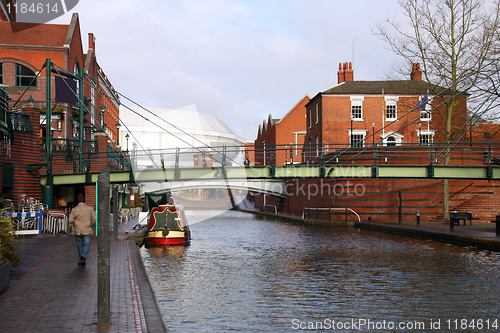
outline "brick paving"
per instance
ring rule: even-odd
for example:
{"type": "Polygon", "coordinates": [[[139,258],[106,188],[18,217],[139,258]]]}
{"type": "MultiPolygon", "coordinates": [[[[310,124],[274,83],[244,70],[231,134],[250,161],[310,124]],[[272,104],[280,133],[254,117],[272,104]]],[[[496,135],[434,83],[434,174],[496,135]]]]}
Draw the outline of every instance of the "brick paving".
{"type": "MultiPolygon", "coordinates": [[[[111,324],[106,326],[97,326],[97,237],[93,237],[86,267],[77,265],[77,251],[73,235],[44,235],[19,239],[16,245],[21,254],[22,265],[20,270],[13,269],[9,289],[0,296],[0,331],[4,333],[17,332],[168,332],[140,257],[133,235],[120,233],[119,239],[111,241],[110,277],[110,300],[111,324]]],[[[133,220],[126,225],[121,226],[120,230],[130,229],[137,221],[133,220]]]]}

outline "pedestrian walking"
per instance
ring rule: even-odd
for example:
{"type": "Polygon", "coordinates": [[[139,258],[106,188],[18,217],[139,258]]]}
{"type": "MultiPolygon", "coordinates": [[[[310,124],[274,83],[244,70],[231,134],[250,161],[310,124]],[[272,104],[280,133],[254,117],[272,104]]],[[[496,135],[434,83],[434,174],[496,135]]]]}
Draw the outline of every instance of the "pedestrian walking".
{"type": "Polygon", "coordinates": [[[96,222],[96,216],[93,208],[85,203],[85,198],[82,192],[77,195],[78,205],[72,209],[69,218],[69,223],[74,226],[75,237],[79,258],[78,265],[85,265],[87,256],[90,248],[91,236],[93,234],[92,227],[96,222]]]}

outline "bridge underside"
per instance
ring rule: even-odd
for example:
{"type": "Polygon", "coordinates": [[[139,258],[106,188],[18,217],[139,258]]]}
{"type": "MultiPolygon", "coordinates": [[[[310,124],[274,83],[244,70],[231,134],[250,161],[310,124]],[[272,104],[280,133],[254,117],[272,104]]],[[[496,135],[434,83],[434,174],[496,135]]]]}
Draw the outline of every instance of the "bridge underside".
{"type": "Polygon", "coordinates": [[[182,190],[207,189],[213,188],[218,189],[225,189],[238,190],[263,193],[279,197],[285,197],[285,179],[253,180],[227,180],[213,179],[210,180],[167,181],[167,186],[171,191],[182,190]]]}

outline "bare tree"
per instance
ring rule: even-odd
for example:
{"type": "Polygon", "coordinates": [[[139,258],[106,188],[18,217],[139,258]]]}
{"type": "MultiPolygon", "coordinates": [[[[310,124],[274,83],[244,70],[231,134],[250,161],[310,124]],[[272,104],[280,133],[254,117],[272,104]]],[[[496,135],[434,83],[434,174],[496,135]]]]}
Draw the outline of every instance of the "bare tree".
{"type": "MultiPolygon", "coordinates": [[[[435,86],[450,87],[447,93],[449,99],[442,116],[446,125],[445,142],[449,143],[453,138],[452,117],[456,113],[460,95],[467,93],[473,98],[478,99],[497,88],[498,81],[490,79],[494,73],[498,79],[498,61],[494,61],[499,57],[500,0],[400,0],[399,4],[407,21],[403,24],[393,19],[388,19],[376,27],[374,34],[388,43],[391,49],[402,61],[407,69],[411,63],[421,62],[422,70],[426,81],[435,86]]],[[[443,180],[443,214],[445,222],[449,223],[449,187],[448,180],[443,180]]],[[[444,164],[449,164],[449,154],[445,155],[444,164]]]]}

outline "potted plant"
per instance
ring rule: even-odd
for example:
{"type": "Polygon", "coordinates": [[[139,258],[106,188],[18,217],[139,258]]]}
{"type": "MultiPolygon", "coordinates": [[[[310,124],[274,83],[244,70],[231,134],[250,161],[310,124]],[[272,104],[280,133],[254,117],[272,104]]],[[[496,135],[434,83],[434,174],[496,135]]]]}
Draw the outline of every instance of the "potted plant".
{"type": "Polygon", "coordinates": [[[10,217],[3,216],[3,210],[0,210],[0,293],[4,292],[8,288],[9,284],[10,274],[10,270],[11,266],[17,268],[20,266],[19,255],[12,243],[16,240],[15,237],[15,229],[14,224],[10,217]]]}

